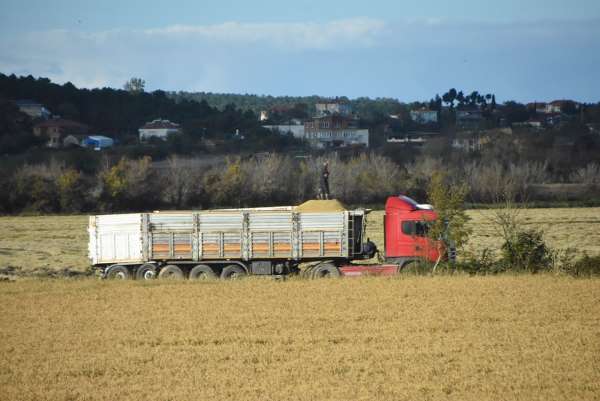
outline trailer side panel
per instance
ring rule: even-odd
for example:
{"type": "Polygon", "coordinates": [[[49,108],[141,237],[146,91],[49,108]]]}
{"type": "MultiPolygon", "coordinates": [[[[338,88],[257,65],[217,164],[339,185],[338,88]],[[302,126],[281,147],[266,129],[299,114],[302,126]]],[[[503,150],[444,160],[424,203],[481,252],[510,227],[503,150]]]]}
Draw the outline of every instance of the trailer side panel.
{"type": "Polygon", "coordinates": [[[89,229],[90,235],[89,255],[93,264],[116,263],[134,263],[142,260],[142,221],[141,214],[122,214],[118,215],[108,215],[92,216],[90,219],[90,225],[89,229]]]}
{"type": "Polygon", "coordinates": [[[131,214],[99,215],[90,217],[89,231],[90,235],[89,252],[92,264],[141,263],[152,261],[173,261],[232,260],[248,261],[255,260],[298,260],[325,258],[340,258],[351,259],[354,254],[352,242],[355,235],[350,219],[364,215],[363,211],[307,212],[295,212],[289,209],[277,208],[269,209],[265,208],[187,212],[162,212],[131,214]]]}

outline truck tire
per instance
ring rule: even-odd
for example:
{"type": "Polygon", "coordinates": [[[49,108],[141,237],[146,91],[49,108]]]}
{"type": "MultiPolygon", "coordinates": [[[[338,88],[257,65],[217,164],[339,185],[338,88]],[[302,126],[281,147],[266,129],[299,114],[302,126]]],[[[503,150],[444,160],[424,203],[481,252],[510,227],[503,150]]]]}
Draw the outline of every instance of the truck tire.
{"type": "Polygon", "coordinates": [[[218,278],[214,271],[210,266],[206,265],[197,265],[190,271],[189,276],[189,280],[212,280],[218,278]]]}
{"type": "Polygon", "coordinates": [[[414,266],[414,260],[405,260],[400,263],[398,271],[399,273],[404,272],[405,272],[414,266]]]}
{"type": "Polygon", "coordinates": [[[317,265],[313,268],[312,275],[313,278],[331,278],[340,277],[340,272],[338,268],[334,265],[330,263],[325,263],[317,265]]]}
{"type": "Polygon", "coordinates": [[[167,279],[180,280],[184,278],[184,275],[182,271],[178,266],[174,265],[167,265],[162,268],[159,273],[158,277],[161,279],[167,279]]]}
{"type": "Polygon", "coordinates": [[[400,273],[409,274],[421,275],[429,272],[428,266],[425,261],[412,259],[403,263],[400,269],[400,273]]]}
{"type": "Polygon", "coordinates": [[[225,280],[241,278],[241,277],[246,275],[246,271],[241,266],[237,265],[228,265],[223,269],[221,273],[220,278],[225,280]]]}
{"type": "Polygon", "coordinates": [[[126,280],[130,279],[131,275],[129,271],[125,266],[119,265],[112,265],[107,269],[105,274],[105,278],[109,279],[126,280]]]}
{"type": "Polygon", "coordinates": [[[157,274],[156,270],[157,270],[155,265],[148,263],[142,265],[137,269],[136,274],[136,280],[151,280],[156,278],[157,274]]]}

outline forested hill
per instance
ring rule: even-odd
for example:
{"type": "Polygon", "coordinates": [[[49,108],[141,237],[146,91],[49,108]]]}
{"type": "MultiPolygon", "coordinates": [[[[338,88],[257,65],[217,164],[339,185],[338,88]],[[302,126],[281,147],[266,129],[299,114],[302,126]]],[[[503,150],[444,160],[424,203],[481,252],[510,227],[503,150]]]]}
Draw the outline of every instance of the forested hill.
{"type": "Polygon", "coordinates": [[[124,90],[110,88],[92,89],[80,89],[69,83],[62,85],[51,82],[48,78],[19,77],[0,74],[0,99],[7,100],[30,99],[41,103],[53,113],[65,118],[72,119],[87,124],[96,130],[117,136],[137,133],[137,129],[146,122],[158,118],[165,118],[186,125],[193,121],[201,125],[208,130],[225,131],[237,128],[245,128],[249,124],[255,126],[256,116],[233,107],[219,109],[209,106],[206,102],[181,99],[177,101],[167,96],[166,92],[159,90],[152,92],[131,93],[124,90]]]}
{"type": "MultiPolygon", "coordinates": [[[[293,108],[303,104],[307,113],[311,114],[314,112],[315,104],[324,100],[329,100],[333,99],[315,95],[309,96],[278,96],[247,94],[234,94],[203,92],[188,92],[180,91],[178,92],[168,92],[168,96],[178,101],[187,100],[204,101],[209,105],[222,111],[227,105],[234,104],[239,108],[245,110],[250,110],[257,114],[262,110],[269,110],[275,108],[293,108]]],[[[374,99],[363,97],[352,99],[343,96],[335,99],[349,103],[354,111],[363,116],[368,117],[378,113],[383,115],[394,114],[403,109],[403,104],[396,99],[390,98],[376,98],[374,99]]]]}

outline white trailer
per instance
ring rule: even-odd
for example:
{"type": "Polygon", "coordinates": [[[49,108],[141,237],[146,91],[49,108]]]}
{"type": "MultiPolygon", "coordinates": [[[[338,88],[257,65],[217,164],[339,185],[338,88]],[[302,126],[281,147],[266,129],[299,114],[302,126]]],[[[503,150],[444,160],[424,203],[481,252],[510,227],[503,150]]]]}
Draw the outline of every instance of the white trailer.
{"type": "Polygon", "coordinates": [[[154,277],[207,278],[220,276],[224,278],[245,274],[278,275],[297,271],[299,263],[311,261],[333,261],[323,264],[324,273],[339,263],[370,256],[363,252],[364,221],[367,210],[300,211],[294,207],[272,207],[264,208],[228,209],[201,211],[184,211],[120,214],[89,216],[89,257],[92,265],[99,270],[104,277],[149,279],[154,277]]]}

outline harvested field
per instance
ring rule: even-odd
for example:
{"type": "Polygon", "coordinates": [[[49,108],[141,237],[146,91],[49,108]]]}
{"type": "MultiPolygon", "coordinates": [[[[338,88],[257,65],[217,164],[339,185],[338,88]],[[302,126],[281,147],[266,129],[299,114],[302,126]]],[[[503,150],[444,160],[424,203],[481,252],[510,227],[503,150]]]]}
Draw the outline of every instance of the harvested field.
{"type": "MultiPolygon", "coordinates": [[[[551,247],[563,249],[571,247],[575,249],[580,253],[586,252],[591,255],[600,255],[600,208],[557,208],[553,209],[525,209],[520,212],[519,217],[524,223],[524,228],[534,228],[543,230],[546,240],[551,247]]],[[[470,210],[469,215],[472,219],[471,225],[474,234],[469,249],[475,251],[480,251],[485,248],[498,249],[503,244],[499,244],[498,235],[491,220],[493,211],[489,210],[470,210]]]]}
{"type": "MultiPolygon", "coordinates": [[[[26,272],[37,271],[68,269],[83,271],[88,267],[87,252],[87,216],[37,216],[33,217],[0,217],[0,272],[10,266],[19,268],[26,272]]],[[[523,210],[521,215],[527,226],[544,229],[550,246],[560,248],[573,247],[580,253],[586,252],[591,255],[600,254],[600,208],[558,208],[554,209],[533,209],[523,210]]],[[[499,249],[501,245],[490,221],[491,210],[473,210],[468,212],[472,219],[473,235],[468,247],[469,250],[480,251],[486,247],[493,249],[499,249]]],[[[369,216],[367,235],[381,247],[383,247],[383,211],[374,211],[369,216]]],[[[331,207],[339,207],[332,201],[327,201],[331,207]]]]}
{"type": "Polygon", "coordinates": [[[67,268],[82,271],[88,268],[87,249],[88,236],[87,229],[88,220],[87,216],[30,216],[23,217],[18,216],[14,217],[0,217],[0,269],[6,269],[10,267],[16,267],[26,271],[55,270],[67,268]]]}
{"type": "Polygon", "coordinates": [[[497,277],[421,277],[278,281],[250,279],[234,282],[106,282],[94,280],[24,280],[0,283],[0,392],[4,400],[197,400],[589,400],[600,399],[600,279],[578,280],[545,276],[505,276],[497,277]]]}

